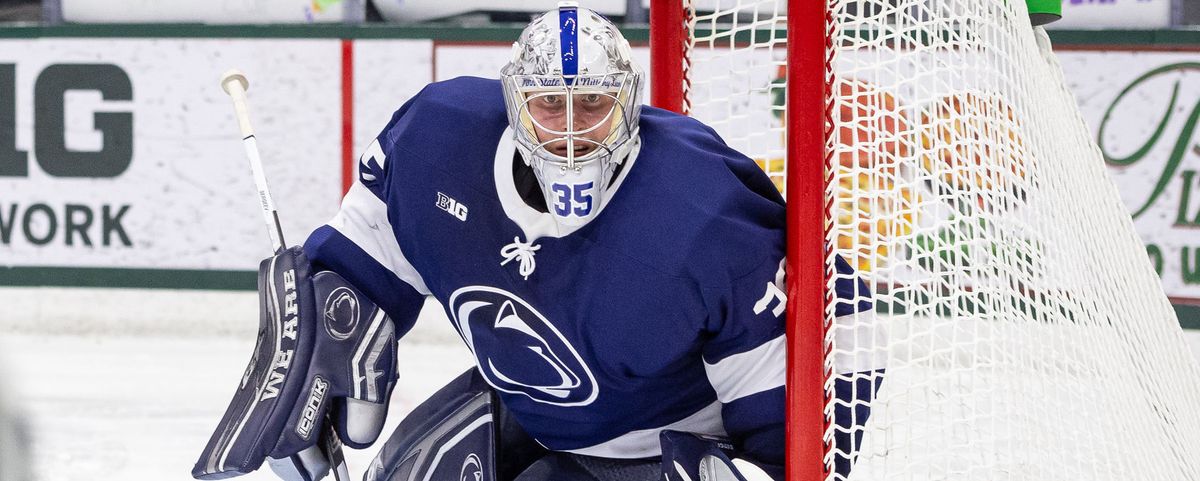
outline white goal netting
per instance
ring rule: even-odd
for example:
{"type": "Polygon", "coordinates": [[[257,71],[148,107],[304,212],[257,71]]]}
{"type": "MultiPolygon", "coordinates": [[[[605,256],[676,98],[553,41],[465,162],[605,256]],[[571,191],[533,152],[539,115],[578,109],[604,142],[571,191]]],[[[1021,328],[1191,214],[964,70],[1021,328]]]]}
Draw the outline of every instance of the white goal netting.
{"type": "MultiPolygon", "coordinates": [[[[826,307],[830,352],[826,360],[830,451],[825,460],[832,479],[1200,480],[1200,370],[1183,341],[1180,327],[1063,78],[1043,31],[1030,25],[1023,0],[831,0],[830,44],[828,78],[830,128],[825,153],[830,206],[826,227],[829,265],[840,255],[867,281],[874,311],[835,319],[833,303],[826,307]],[[854,386],[853,396],[835,390],[854,386]]],[[[685,0],[692,31],[685,89],[691,114],[713,126],[731,145],[755,159],[784,187],[786,1],[685,0]]]]}

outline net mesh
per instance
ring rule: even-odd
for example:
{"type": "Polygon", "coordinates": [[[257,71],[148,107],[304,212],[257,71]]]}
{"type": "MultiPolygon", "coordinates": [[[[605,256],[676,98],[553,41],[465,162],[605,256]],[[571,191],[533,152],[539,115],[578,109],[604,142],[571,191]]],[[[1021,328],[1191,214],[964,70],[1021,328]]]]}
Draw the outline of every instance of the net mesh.
{"type": "MultiPolygon", "coordinates": [[[[826,305],[829,351],[827,462],[831,479],[1200,479],[1200,457],[1188,452],[1200,444],[1199,370],[1183,340],[1178,322],[1065,84],[1044,31],[1030,26],[1023,0],[832,0],[828,72],[832,126],[827,144],[828,266],[844,258],[868,284],[872,311],[835,318],[836,300],[826,305]]],[[[691,38],[686,87],[689,112],[714,127],[729,144],[757,160],[779,185],[784,187],[785,0],[697,0],[687,3],[691,38]]],[[[843,276],[830,267],[829,288],[843,276]]]]}

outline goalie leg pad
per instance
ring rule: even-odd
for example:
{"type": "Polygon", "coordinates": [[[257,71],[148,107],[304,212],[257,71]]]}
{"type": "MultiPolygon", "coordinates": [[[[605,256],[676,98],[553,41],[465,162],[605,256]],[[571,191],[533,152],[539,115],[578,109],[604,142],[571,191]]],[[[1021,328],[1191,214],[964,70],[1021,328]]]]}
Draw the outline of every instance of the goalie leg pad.
{"type": "Polygon", "coordinates": [[[402,421],[374,459],[363,481],[468,480],[475,481],[496,481],[496,440],[494,424],[495,407],[499,405],[490,389],[475,370],[471,369],[448,384],[419,406],[402,421]]]}
{"type": "Polygon", "coordinates": [[[660,463],[654,459],[622,459],[602,458],[563,452],[551,452],[536,462],[514,479],[514,481],[660,481],[660,463]]]}
{"type": "MultiPolygon", "coordinates": [[[[321,451],[320,441],[331,428],[326,420],[332,406],[332,422],[344,442],[353,447],[369,445],[378,436],[396,377],[394,326],[384,313],[362,293],[333,272],[314,273],[300,248],[294,247],[263,261],[259,269],[260,327],[254,353],[222,421],[207,444],[192,473],[197,479],[219,479],[252,472],[267,458],[299,460],[310,471],[300,477],[321,478],[322,467],[310,461],[319,452],[337,470],[339,453],[321,451]]],[[[327,444],[341,450],[336,436],[327,444]]]]}

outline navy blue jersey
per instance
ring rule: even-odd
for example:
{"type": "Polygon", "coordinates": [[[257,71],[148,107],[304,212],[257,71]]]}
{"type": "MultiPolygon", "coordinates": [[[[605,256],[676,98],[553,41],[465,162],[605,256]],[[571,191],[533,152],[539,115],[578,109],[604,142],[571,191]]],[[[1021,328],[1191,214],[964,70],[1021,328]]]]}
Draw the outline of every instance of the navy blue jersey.
{"type": "Polygon", "coordinates": [[[659,455],[658,431],[669,429],[730,436],[761,461],[782,464],[785,366],[783,272],[785,237],[784,200],[754,161],[731,149],[709,128],[694,119],[644,106],[640,121],[640,141],[609,186],[610,197],[595,218],[580,228],[564,228],[523,199],[514,176],[514,148],[498,80],[460,78],[430,85],[399,109],[360,162],[359,176],[336,218],[309,237],[304,249],[319,267],[335,270],[376,300],[393,318],[401,335],[410,329],[425,295],[437,298],[475,357],[480,371],[528,433],[549,449],[606,457],[637,458],[659,455]]]}

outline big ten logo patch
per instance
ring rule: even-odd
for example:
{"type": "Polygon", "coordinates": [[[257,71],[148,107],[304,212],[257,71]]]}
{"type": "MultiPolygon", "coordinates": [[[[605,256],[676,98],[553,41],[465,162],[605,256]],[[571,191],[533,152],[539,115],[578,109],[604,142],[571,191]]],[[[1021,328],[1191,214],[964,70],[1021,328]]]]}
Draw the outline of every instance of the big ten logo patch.
{"type": "Polygon", "coordinates": [[[443,193],[438,192],[436,205],[439,208],[449,213],[460,220],[465,222],[467,220],[468,210],[467,206],[460,203],[443,193]]]}

